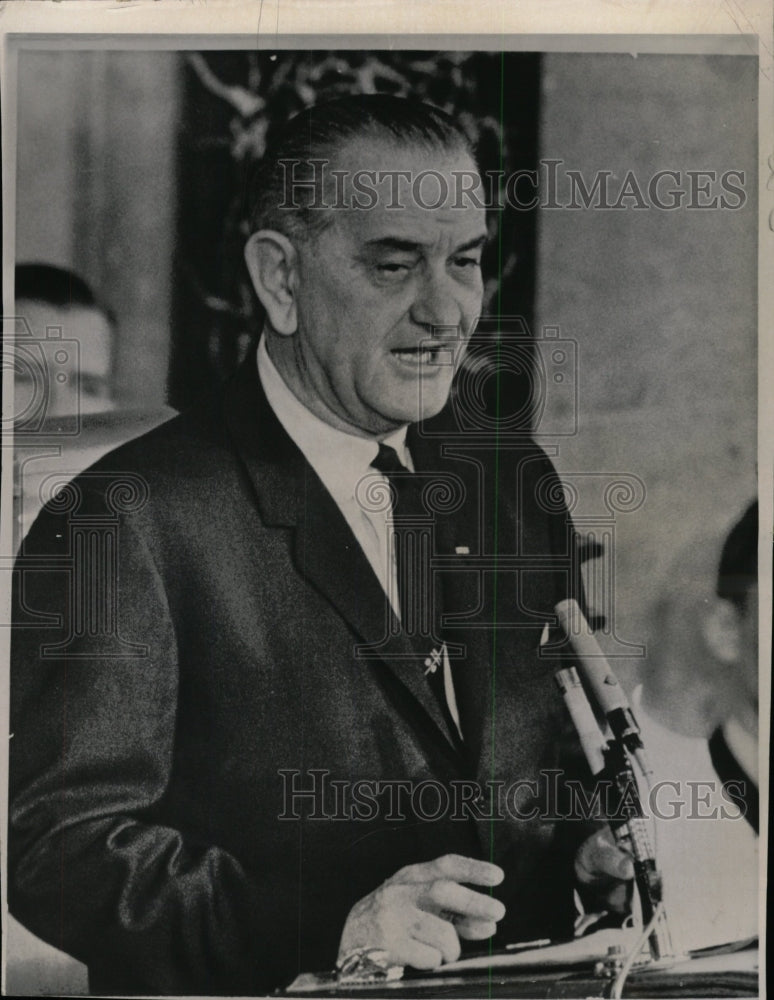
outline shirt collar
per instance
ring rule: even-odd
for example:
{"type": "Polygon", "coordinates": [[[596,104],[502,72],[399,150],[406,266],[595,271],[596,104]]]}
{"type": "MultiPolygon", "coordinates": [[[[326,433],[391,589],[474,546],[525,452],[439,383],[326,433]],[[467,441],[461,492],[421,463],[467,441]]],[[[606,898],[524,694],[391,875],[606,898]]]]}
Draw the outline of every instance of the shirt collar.
{"type": "Polygon", "coordinates": [[[728,747],[744,771],[757,785],[759,781],[758,744],[756,737],[745,729],[735,717],[730,717],[723,723],[723,731],[728,747]]]}
{"type": "MultiPolygon", "coordinates": [[[[289,435],[302,452],[333,497],[338,500],[350,500],[355,494],[356,485],[364,475],[375,472],[370,466],[378,451],[378,440],[346,433],[326,423],[304,406],[287,385],[268,354],[266,338],[262,336],[257,353],[257,365],[259,377],[269,404],[289,435]]],[[[401,461],[409,468],[413,468],[406,444],[407,426],[403,426],[385,437],[382,441],[395,449],[401,461]]]]}

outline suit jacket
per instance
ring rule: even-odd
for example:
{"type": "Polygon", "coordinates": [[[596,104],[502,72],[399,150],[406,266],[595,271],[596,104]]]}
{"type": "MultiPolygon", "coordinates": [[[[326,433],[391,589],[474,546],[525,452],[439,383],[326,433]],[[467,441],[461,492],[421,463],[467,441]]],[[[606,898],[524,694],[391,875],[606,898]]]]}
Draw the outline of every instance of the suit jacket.
{"type": "Polygon", "coordinates": [[[421,651],[397,628],[379,584],[340,512],[265,401],[252,357],[222,394],[112,453],[55,496],[26,538],[16,571],[13,648],[9,895],[12,911],[37,934],[88,964],[94,991],[129,993],[260,993],[287,984],[299,971],[332,967],[348,909],[401,867],[453,852],[492,859],[506,867],[504,939],[566,933],[572,918],[572,857],[584,829],[530,812],[537,780],[564,768],[566,718],[547,663],[538,658],[539,638],[556,602],[572,589],[572,532],[550,461],[531,441],[506,444],[447,432],[448,416],[409,431],[416,470],[437,476],[431,552],[444,582],[444,638],[464,653],[453,661],[466,753],[456,749],[422,671],[421,651]],[[501,820],[486,795],[499,789],[510,796],[501,820]],[[458,796],[447,809],[437,797],[452,787],[458,796]]]}

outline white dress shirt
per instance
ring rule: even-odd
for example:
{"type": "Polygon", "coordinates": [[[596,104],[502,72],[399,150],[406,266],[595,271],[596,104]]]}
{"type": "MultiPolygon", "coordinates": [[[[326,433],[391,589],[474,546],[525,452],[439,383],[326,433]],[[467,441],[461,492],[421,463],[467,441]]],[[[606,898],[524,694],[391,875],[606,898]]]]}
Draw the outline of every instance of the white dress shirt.
{"type": "MultiPolygon", "coordinates": [[[[265,337],[261,337],[257,354],[257,365],[260,380],[270,406],[288,434],[301,451],[340,509],[390,602],[395,615],[400,619],[400,605],[398,593],[394,548],[391,544],[391,510],[374,510],[375,505],[363,504],[362,498],[369,481],[377,482],[386,489],[387,479],[370,465],[378,453],[379,443],[378,439],[350,434],[327,424],[303,405],[286,384],[268,354],[265,337]]],[[[394,449],[403,465],[412,472],[414,468],[406,442],[407,424],[379,440],[394,449]]],[[[443,664],[445,693],[448,707],[456,726],[460,730],[459,718],[449,662],[444,646],[443,664]]]]}
{"type": "Polygon", "coordinates": [[[654,786],[659,789],[644,805],[652,820],[658,866],[663,876],[665,910],[675,946],[679,950],[707,947],[755,936],[758,932],[758,838],[750,825],[722,792],[720,779],[713,767],[707,739],[680,734],[668,729],[648,713],[642,705],[642,688],[638,686],[632,693],[632,706],[641,728],[643,741],[653,769],[654,786]]]}

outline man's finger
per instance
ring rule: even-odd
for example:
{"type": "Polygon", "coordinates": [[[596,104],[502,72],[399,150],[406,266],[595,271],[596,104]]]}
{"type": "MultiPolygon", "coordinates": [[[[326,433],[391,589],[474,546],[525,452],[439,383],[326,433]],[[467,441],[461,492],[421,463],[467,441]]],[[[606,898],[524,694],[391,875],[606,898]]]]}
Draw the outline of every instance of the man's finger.
{"type": "Polygon", "coordinates": [[[613,913],[625,913],[630,911],[630,886],[624,883],[615,886],[607,895],[605,899],[606,909],[613,913]]]}
{"type": "Polygon", "coordinates": [[[500,884],[505,876],[503,869],[496,865],[485,861],[454,854],[447,854],[430,863],[435,866],[438,873],[438,877],[452,881],[484,886],[495,886],[500,884]]]}
{"type": "Polygon", "coordinates": [[[580,883],[587,884],[605,878],[628,880],[634,876],[633,863],[631,857],[614,845],[611,834],[600,831],[583,844],[576,859],[576,873],[580,883]]]}
{"type": "Polygon", "coordinates": [[[428,912],[418,910],[409,928],[409,935],[413,939],[438,950],[441,954],[444,962],[456,961],[460,955],[460,945],[457,932],[453,924],[428,912]]]}
{"type": "Polygon", "coordinates": [[[414,882],[429,882],[441,879],[483,886],[496,886],[504,880],[504,872],[500,867],[485,861],[454,854],[448,854],[428,862],[408,866],[400,870],[388,881],[405,883],[414,882]]]}
{"type": "Polygon", "coordinates": [[[389,949],[390,959],[392,963],[403,966],[410,966],[417,969],[434,969],[441,965],[443,960],[441,952],[437,949],[412,939],[407,939],[401,945],[393,949],[389,949]]]}
{"type": "Polygon", "coordinates": [[[502,919],[505,914],[505,907],[502,902],[492,897],[473,890],[447,879],[440,879],[432,883],[425,894],[418,900],[418,905],[424,908],[431,906],[435,912],[448,911],[462,917],[469,917],[496,922],[502,919]]]}
{"type": "Polygon", "coordinates": [[[496,933],[497,927],[496,923],[493,921],[482,920],[470,917],[456,919],[454,924],[459,937],[466,940],[476,941],[485,940],[491,937],[496,933]]]}

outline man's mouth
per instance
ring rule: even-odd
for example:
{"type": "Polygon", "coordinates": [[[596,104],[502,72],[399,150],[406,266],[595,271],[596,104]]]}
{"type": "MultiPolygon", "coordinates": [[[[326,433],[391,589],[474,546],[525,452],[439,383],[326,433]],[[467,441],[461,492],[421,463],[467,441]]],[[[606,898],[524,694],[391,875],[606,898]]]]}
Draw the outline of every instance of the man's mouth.
{"type": "Polygon", "coordinates": [[[429,347],[425,345],[407,348],[394,348],[391,353],[400,361],[408,366],[419,367],[424,365],[443,366],[449,366],[453,364],[455,351],[452,345],[441,343],[429,347]]]}

